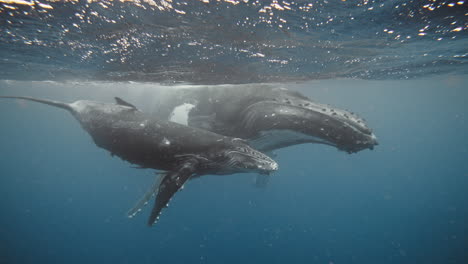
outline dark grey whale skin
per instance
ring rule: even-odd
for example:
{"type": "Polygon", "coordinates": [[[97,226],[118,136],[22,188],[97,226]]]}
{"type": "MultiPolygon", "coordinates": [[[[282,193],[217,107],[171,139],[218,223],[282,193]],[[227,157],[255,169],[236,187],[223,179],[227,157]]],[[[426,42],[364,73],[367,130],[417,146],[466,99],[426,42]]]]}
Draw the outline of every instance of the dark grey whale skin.
{"type": "Polygon", "coordinates": [[[168,114],[178,105],[185,103],[190,103],[196,105],[188,114],[188,125],[208,130],[219,134],[246,139],[255,148],[262,151],[269,151],[297,144],[308,143],[316,143],[329,145],[346,152],[353,153],[366,149],[372,149],[378,144],[377,139],[363,119],[348,111],[315,102],[298,92],[267,85],[263,86],[250,86],[230,86],[204,87],[175,90],[174,95],[163,102],[159,109],[167,109],[163,118],[169,118],[168,114]]]}
{"type": "Polygon", "coordinates": [[[78,101],[69,104],[47,100],[27,97],[0,96],[2,98],[22,99],[46,104],[65,109],[71,112],[89,134],[97,146],[105,149],[124,160],[141,167],[166,171],[159,183],[146,196],[145,201],[132,210],[131,217],[157,192],[156,201],[148,222],[150,226],[158,219],[161,211],[167,204],[171,198],[190,177],[211,174],[219,175],[243,172],[252,172],[267,173],[277,170],[278,166],[272,159],[260,152],[248,146],[243,140],[220,135],[207,131],[149,117],[130,104],[118,98],[116,104],[88,101],[78,101]]]}

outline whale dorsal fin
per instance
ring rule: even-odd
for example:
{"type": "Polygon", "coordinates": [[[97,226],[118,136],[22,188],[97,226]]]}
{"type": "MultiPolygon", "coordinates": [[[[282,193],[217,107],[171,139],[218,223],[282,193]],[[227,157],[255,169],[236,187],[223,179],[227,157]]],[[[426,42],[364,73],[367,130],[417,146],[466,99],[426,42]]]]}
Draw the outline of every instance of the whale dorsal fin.
{"type": "Polygon", "coordinates": [[[114,97],[117,104],[133,108],[135,110],[137,110],[137,108],[133,105],[129,103],[118,97],[114,97]]]}

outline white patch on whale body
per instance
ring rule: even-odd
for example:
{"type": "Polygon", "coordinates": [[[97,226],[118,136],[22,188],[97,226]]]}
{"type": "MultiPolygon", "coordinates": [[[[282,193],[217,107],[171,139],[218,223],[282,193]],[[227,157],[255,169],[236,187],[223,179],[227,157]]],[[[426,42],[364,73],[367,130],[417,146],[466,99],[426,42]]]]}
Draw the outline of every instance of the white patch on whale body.
{"type": "Polygon", "coordinates": [[[178,123],[184,125],[188,125],[188,118],[189,113],[195,106],[195,105],[187,103],[185,103],[183,104],[178,106],[174,108],[174,109],[171,113],[169,119],[172,122],[178,123]]]}
{"type": "Polygon", "coordinates": [[[172,143],[165,137],[164,137],[161,143],[163,144],[161,145],[168,146],[172,143]]]}
{"type": "Polygon", "coordinates": [[[70,107],[75,111],[79,113],[84,111],[87,105],[86,104],[84,101],[80,100],[70,104],[70,107]]]}

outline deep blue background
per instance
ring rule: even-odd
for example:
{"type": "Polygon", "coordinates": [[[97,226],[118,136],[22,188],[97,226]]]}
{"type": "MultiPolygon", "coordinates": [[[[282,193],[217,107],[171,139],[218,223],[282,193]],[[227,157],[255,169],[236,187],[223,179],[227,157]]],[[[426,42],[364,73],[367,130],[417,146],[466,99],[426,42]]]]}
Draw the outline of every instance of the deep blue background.
{"type": "MultiPolygon", "coordinates": [[[[152,171],[132,169],[129,164],[98,148],[68,112],[48,106],[11,100],[0,102],[0,263],[282,263],[441,263],[468,263],[468,141],[466,137],[468,129],[467,76],[440,76],[436,78],[407,81],[366,81],[344,80],[316,81],[304,84],[283,85],[302,92],[318,101],[349,109],[363,116],[378,136],[380,144],[375,150],[349,155],[326,146],[302,145],[277,151],[280,171],[274,175],[266,189],[258,189],[253,186],[254,174],[240,174],[223,177],[208,176],[190,182],[163,213],[161,220],[153,229],[146,226],[147,209],[134,219],[126,218],[125,213],[144,192],[153,179],[152,171]]],[[[30,95],[68,101],[90,99],[110,101],[114,95],[120,95],[137,104],[150,101],[151,85],[123,83],[61,83],[0,81],[1,95],[30,95]]]]}

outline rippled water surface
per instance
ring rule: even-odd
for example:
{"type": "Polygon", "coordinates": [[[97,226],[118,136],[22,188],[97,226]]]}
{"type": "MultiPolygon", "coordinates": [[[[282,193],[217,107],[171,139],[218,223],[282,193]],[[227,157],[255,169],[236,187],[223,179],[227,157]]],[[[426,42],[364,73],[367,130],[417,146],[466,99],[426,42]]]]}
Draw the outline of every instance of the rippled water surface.
{"type": "Polygon", "coordinates": [[[468,10],[464,1],[409,0],[369,0],[353,1],[339,0],[297,1],[199,0],[187,1],[153,0],[113,1],[56,1],[0,0],[0,79],[62,80],[67,79],[153,81],[163,82],[218,83],[238,83],[288,81],[344,77],[371,79],[405,79],[443,73],[466,73],[468,10]]]}

